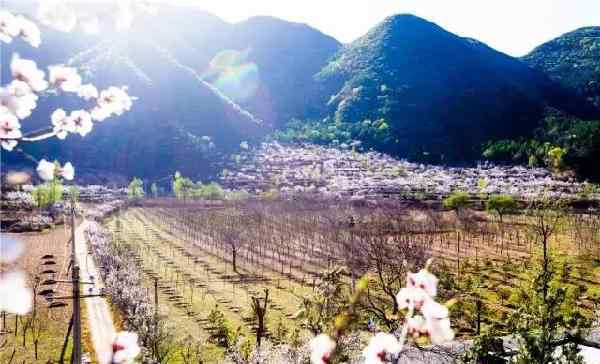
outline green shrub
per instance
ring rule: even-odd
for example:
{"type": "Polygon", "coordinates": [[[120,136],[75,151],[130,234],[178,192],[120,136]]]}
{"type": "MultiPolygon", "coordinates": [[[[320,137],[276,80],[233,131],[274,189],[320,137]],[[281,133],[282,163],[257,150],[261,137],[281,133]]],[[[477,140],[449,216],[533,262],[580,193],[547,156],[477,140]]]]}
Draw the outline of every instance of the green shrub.
{"type": "Polygon", "coordinates": [[[516,200],[510,195],[500,194],[502,195],[494,195],[490,196],[486,202],[486,210],[490,212],[494,212],[498,214],[501,222],[504,215],[513,211],[517,209],[518,205],[516,200]]]}
{"type": "Polygon", "coordinates": [[[32,196],[35,201],[38,208],[45,208],[53,205],[58,202],[62,200],[63,194],[63,186],[61,180],[57,178],[53,179],[53,180],[40,185],[36,186],[32,193],[32,196]]]}
{"type": "Polygon", "coordinates": [[[470,196],[467,192],[461,191],[455,191],[450,195],[443,200],[443,204],[446,208],[454,210],[458,210],[464,208],[468,206],[470,202],[470,196]]]}
{"type": "Polygon", "coordinates": [[[136,177],[130,183],[128,187],[128,197],[131,199],[139,199],[144,197],[143,181],[140,179],[136,177]]]}
{"type": "Polygon", "coordinates": [[[219,310],[218,306],[215,306],[208,315],[207,319],[209,323],[213,325],[209,339],[210,342],[215,344],[226,348],[230,345],[232,337],[234,333],[230,328],[223,312],[219,310]]]}
{"type": "Polygon", "coordinates": [[[194,191],[194,197],[209,200],[221,200],[225,199],[225,192],[220,185],[214,182],[212,182],[205,185],[200,184],[194,191]]]}

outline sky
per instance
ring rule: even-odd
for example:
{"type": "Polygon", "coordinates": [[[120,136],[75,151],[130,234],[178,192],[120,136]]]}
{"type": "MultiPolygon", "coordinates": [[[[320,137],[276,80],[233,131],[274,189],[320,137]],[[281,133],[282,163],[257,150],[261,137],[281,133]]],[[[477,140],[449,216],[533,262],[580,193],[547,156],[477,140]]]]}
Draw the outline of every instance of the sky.
{"type": "Polygon", "coordinates": [[[366,33],[369,29],[389,15],[401,13],[412,13],[434,22],[448,30],[459,35],[472,37],[484,42],[496,49],[514,56],[524,55],[538,45],[555,37],[583,26],[596,25],[600,26],[600,0],[344,0],[162,0],[174,2],[193,2],[198,6],[230,22],[236,22],[258,15],[269,15],[292,21],[306,23],[335,38],[342,42],[349,42],[366,33]]]}

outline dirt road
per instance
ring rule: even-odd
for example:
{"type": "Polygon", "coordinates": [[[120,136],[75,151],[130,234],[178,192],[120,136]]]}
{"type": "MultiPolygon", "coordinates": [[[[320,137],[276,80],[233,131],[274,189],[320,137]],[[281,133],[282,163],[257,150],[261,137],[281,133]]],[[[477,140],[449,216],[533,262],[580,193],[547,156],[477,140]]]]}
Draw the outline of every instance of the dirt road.
{"type": "MultiPolygon", "coordinates": [[[[101,297],[91,297],[83,300],[86,306],[87,316],[87,323],[96,355],[97,360],[99,364],[105,364],[109,363],[112,353],[112,342],[116,332],[113,322],[112,314],[105,298],[101,297]]],[[[80,276],[83,281],[89,281],[92,276],[96,283],[90,291],[91,286],[85,285],[82,286],[83,293],[88,294],[90,293],[97,294],[103,285],[99,272],[90,254],[88,254],[88,246],[84,232],[89,225],[89,221],[84,220],[75,231],[77,259],[80,267],[80,276]]]]}

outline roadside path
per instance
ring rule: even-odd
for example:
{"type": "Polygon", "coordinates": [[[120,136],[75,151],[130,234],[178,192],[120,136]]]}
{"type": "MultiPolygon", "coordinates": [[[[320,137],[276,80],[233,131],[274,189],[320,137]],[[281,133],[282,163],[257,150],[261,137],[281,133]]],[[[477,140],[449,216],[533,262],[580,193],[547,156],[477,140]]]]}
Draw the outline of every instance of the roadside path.
{"type": "MultiPolygon", "coordinates": [[[[109,363],[112,353],[112,342],[116,333],[111,312],[108,303],[104,297],[93,297],[83,299],[87,312],[87,323],[96,355],[97,362],[100,364],[105,364],[109,363]]],[[[89,227],[90,223],[88,220],[84,220],[77,228],[75,232],[77,260],[80,267],[80,276],[82,281],[89,281],[92,275],[96,283],[91,293],[89,290],[90,285],[82,285],[82,294],[97,294],[100,288],[104,286],[99,272],[92,257],[88,252],[88,246],[84,231],[89,227]]]]}

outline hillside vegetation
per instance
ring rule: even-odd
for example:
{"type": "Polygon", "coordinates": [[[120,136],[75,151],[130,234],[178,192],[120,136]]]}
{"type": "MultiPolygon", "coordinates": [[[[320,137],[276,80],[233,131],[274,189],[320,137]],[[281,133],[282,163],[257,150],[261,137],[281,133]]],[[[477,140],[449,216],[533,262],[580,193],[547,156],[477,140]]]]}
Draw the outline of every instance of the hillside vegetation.
{"type": "Polygon", "coordinates": [[[518,60],[496,51],[475,40],[457,36],[432,23],[411,15],[399,15],[388,18],[359,39],[345,47],[319,74],[318,78],[334,92],[329,102],[329,120],[334,127],[349,131],[350,137],[359,139],[371,147],[413,159],[422,159],[435,162],[472,160],[480,157],[481,145],[488,140],[530,135],[544,115],[545,107],[552,106],[581,115],[592,110],[567,90],[555,84],[540,72],[533,70],[518,60]]]}
{"type": "Polygon", "coordinates": [[[544,72],[552,79],[566,86],[574,89],[579,93],[586,97],[596,105],[600,107],[600,27],[585,27],[565,34],[539,46],[522,59],[534,68],[544,72]]]}

